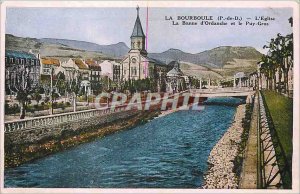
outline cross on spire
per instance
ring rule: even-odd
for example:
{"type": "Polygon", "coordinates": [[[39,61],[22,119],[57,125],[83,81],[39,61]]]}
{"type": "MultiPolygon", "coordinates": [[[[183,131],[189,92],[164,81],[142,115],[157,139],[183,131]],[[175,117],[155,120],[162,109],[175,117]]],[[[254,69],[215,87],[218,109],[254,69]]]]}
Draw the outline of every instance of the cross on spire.
{"type": "Polygon", "coordinates": [[[137,4],[136,10],[137,8],[137,16],[139,16],[139,9],[140,9],[138,5],[137,4]]]}

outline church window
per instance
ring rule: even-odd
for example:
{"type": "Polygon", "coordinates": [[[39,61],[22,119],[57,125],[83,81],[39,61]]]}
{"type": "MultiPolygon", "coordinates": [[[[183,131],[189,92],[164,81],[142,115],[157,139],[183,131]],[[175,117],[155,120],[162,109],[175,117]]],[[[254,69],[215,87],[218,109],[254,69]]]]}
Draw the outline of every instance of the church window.
{"type": "Polygon", "coordinates": [[[132,58],[132,63],[136,63],[136,58],[132,58]]]}
{"type": "Polygon", "coordinates": [[[131,72],[132,76],[136,76],[137,74],[137,68],[135,67],[131,67],[131,72]]]}
{"type": "Polygon", "coordinates": [[[138,46],[138,49],[140,49],[140,45],[141,45],[140,41],[137,42],[138,46]]]}

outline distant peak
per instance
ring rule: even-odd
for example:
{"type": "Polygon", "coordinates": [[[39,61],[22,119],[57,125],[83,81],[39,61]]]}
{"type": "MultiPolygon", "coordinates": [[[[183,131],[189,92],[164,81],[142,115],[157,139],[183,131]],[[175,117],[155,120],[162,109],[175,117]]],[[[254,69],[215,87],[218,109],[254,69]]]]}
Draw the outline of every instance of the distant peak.
{"type": "Polygon", "coordinates": [[[127,44],[123,43],[125,42],[119,42],[113,45],[122,45],[122,46],[127,44]]]}
{"type": "Polygon", "coordinates": [[[182,50],[173,48],[171,48],[166,51],[168,51],[175,52],[173,51],[178,52],[184,52],[182,50]]]}

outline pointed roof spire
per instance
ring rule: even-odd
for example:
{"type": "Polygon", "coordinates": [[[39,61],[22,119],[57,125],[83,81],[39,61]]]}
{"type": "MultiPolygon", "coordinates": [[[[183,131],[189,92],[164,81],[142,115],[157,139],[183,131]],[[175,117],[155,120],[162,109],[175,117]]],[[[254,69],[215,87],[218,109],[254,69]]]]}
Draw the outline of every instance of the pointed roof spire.
{"type": "Polygon", "coordinates": [[[139,9],[140,9],[138,5],[137,6],[136,10],[137,8],[137,15],[139,18],[139,9]]]}
{"type": "Polygon", "coordinates": [[[141,22],[139,16],[139,9],[140,9],[138,5],[137,8],[137,16],[133,30],[131,37],[145,37],[142,27],[141,22]]]}

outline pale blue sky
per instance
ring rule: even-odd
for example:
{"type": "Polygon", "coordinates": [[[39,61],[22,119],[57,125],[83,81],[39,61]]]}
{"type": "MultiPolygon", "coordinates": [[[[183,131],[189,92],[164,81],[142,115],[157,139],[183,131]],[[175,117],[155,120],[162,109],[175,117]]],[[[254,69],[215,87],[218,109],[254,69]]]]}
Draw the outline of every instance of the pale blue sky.
{"type": "MultiPolygon", "coordinates": [[[[264,44],[278,33],[285,35],[292,32],[291,26],[288,22],[288,18],[292,16],[292,9],[286,8],[270,8],[266,9],[258,8],[237,9],[229,8],[149,8],[149,23],[148,52],[163,52],[170,48],[176,48],[188,52],[195,53],[221,46],[251,46],[261,51],[264,44]],[[216,17],[220,15],[225,16],[240,16],[245,17],[266,16],[275,17],[275,22],[270,22],[270,26],[259,26],[255,27],[247,26],[172,26],[170,22],[165,20],[165,16],[172,16],[174,17],[182,15],[195,16],[210,15],[216,17]]],[[[125,42],[129,47],[130,43],[130,37],[136,17],[136,8],[7,8],[6,32],[17,36],[37,38],[57,38],[79,40],[93,42],[99,44],[112,44],[120,42],[125,42]]],[[[141,7],[140,12],[140,16],[144,31],[146,34],[146,8],[141,7]]]]}

